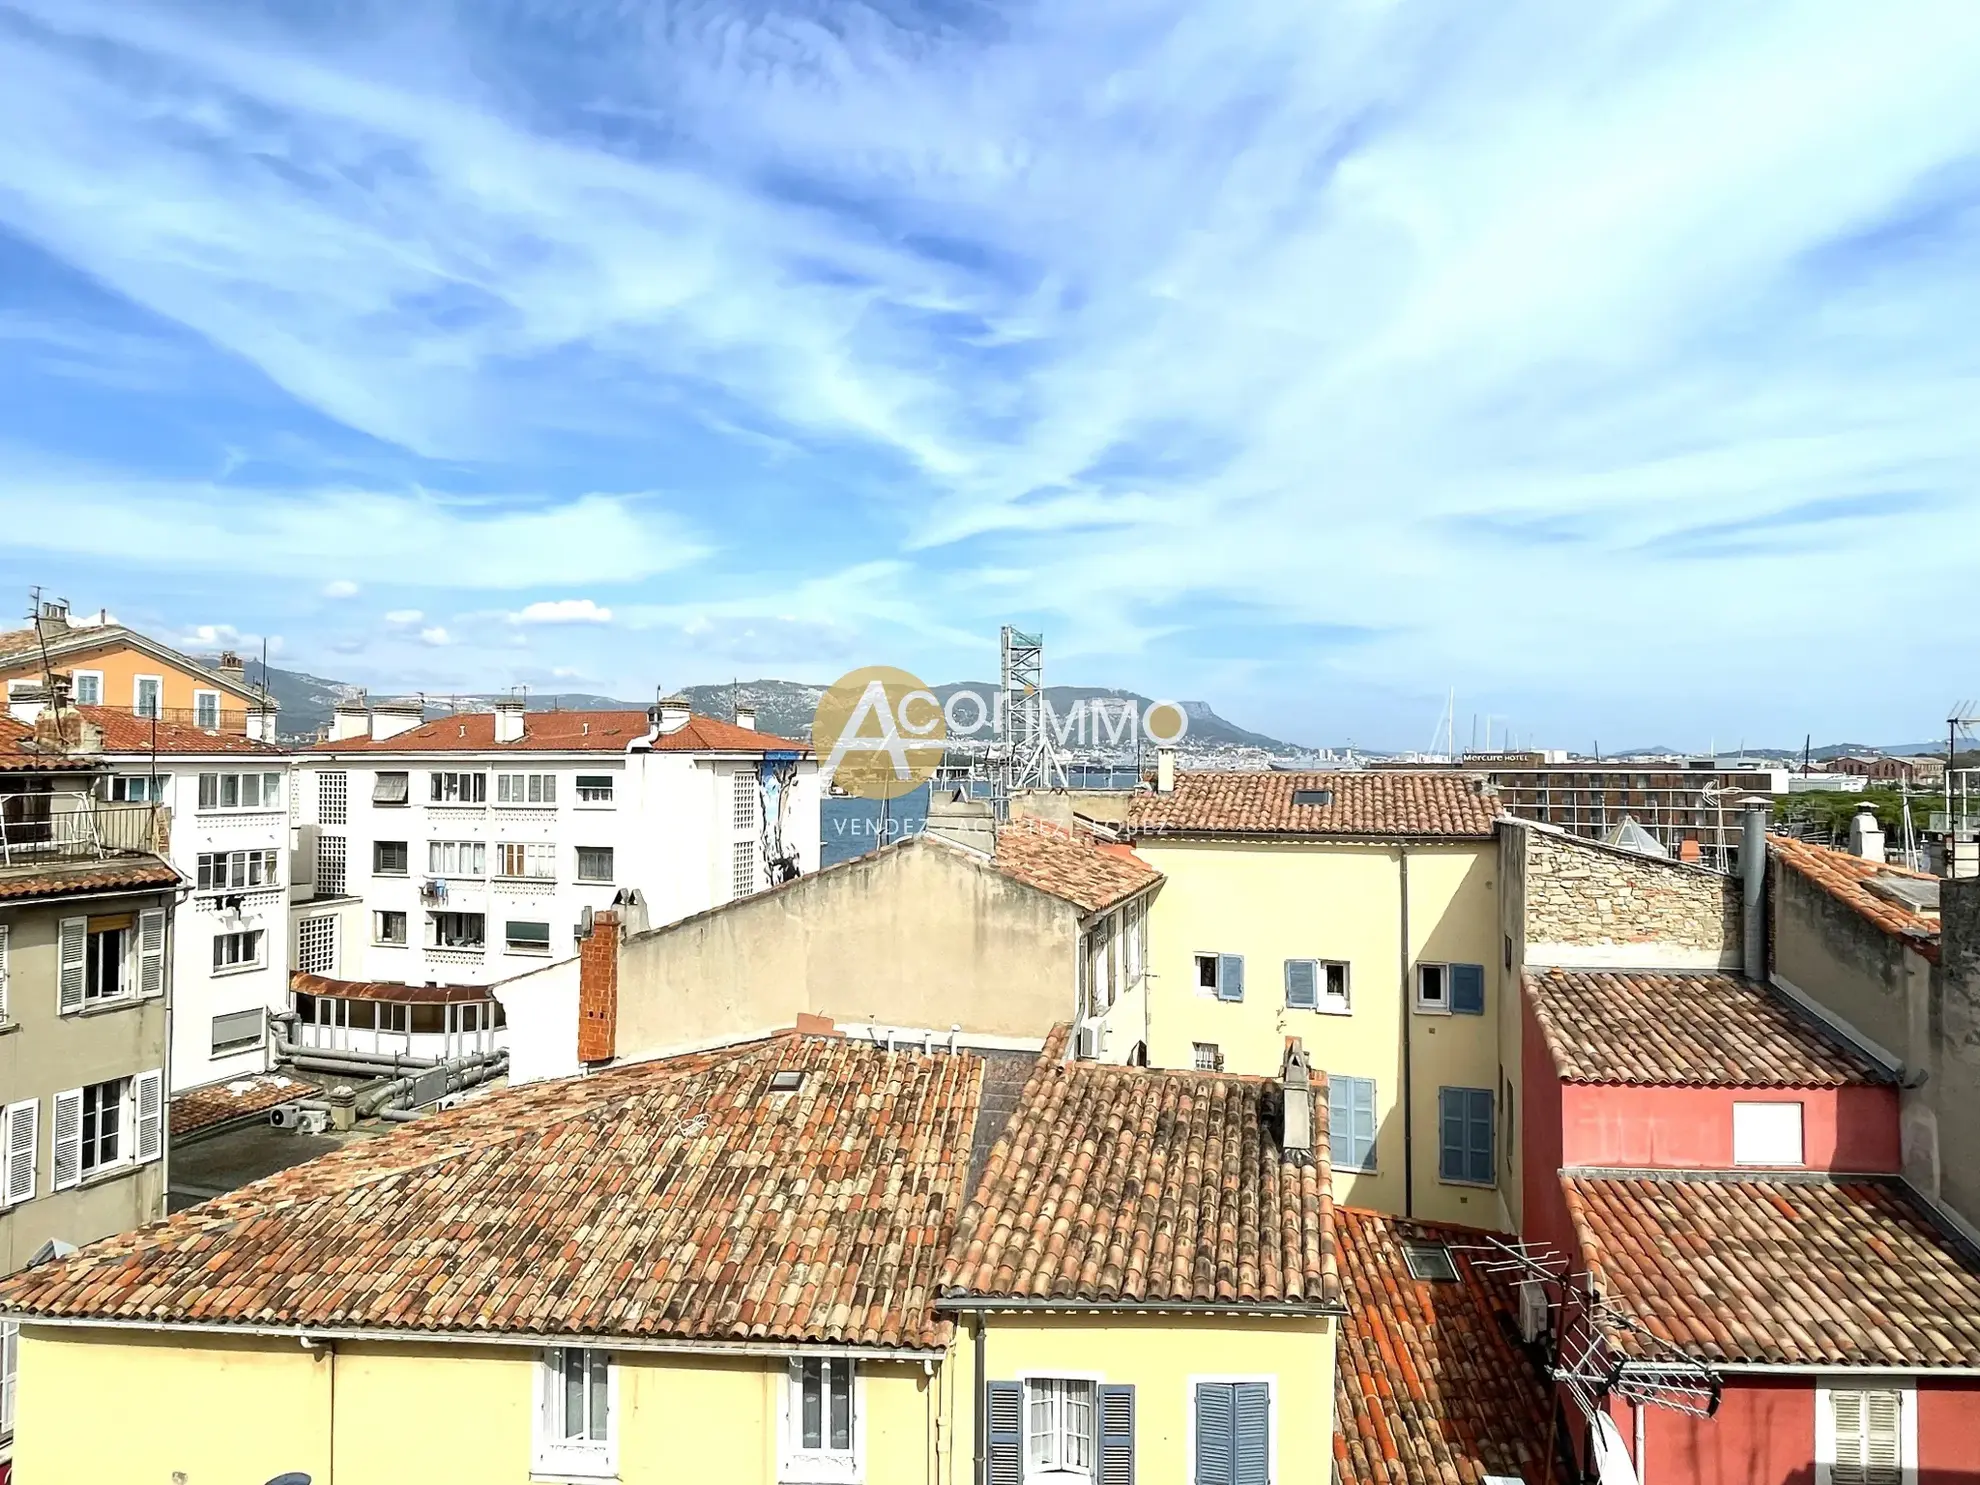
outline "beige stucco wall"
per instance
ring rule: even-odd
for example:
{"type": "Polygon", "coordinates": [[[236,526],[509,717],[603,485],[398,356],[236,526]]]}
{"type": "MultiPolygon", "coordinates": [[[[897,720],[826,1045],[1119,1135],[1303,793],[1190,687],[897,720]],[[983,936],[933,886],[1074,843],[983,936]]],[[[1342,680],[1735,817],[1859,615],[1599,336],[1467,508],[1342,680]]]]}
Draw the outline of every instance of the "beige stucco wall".
{"type": "Polygon", "coordinates": [[[1072,905],[1018,884],[962,851],[918,838],[759,895],[626,940],[619,958],[617,1044],[619,1056],[635,1056],[714,1037],[790,1025],[801,1011],[841,1021],[942,1029],[955,1025],[979,1034],[1039,1038],[1075,1012],[1079,912],[1072,905]]]}
{"type": "MultiPolygon", "coordinates": [[[[0,1212],[0,1273],[19,1267],[52,1237],[80,1244],[151,1221],[163,1214],[164,1164],[160,1161],[118,1171],[61,1193],[52,1192],[54,1094],[166,1066],[167,997],[129,1000],[67,1016],[58,1015],[59,922],[64,918],[171,905],[169,893],[63,898],[43,904],[0,904],[0,922],[9,926],[8,1028],[0,1034],[0,1102],[38,1101],[35,1198],[0,1212]]],[[[169,940],[165,959],[168,987],[172,954],[169,940]]]]}

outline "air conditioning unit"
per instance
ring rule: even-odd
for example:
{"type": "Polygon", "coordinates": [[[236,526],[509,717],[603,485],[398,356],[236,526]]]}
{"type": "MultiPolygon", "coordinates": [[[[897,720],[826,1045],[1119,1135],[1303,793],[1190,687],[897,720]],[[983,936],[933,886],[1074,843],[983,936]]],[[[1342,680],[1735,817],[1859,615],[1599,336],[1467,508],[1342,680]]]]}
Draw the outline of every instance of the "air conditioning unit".
{"type": "Polygon", "coordinates": [[[270,1111],[269,1124],[274,1127],[309,1134],[323,1134],[328,1130],[329,1118],[327,1111],[302,1109],[292,1105],[280,1105],[270,1111]]]}
{"type": "Polygon", "coordinates": [[[1535,1344],[1545,1338],[1551,1330],[1551,1311],[1545,1284],[1536,1280],[1524,1280],[1519,1285],[1519,1320],[1521,1339],[1528,1344],[1535,1344]]]}
{"type": "Polygon", "coordinates": [[[1103,1028],[1099,1023],[1089,1021],[1079,1025],[1076,1032],[1074,1051],[1076,1060],[1092,1061],[1098,1058],[1104,1044],[1103,1028]]]}

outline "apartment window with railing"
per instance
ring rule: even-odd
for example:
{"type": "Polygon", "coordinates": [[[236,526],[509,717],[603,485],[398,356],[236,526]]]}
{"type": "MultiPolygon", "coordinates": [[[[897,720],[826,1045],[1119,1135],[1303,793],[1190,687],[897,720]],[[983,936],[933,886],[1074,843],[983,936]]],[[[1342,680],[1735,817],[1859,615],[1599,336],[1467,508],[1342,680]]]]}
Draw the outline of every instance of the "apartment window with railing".
{"type": "Polygon", "coordinates": [[[578,803],[588,805],[609,805],[613,803],[615,781],[612,775],[592,776],[579,775],[575,780],[578,803]]]}
{"type": "Polygon", "coordinates": [[[486,843],[474,841],[429,841],[429,875],[440,877],[482,877],[486,875],[486,843]]]}
{"type": "Polygon", "coordinates": [[[206,730],[217,730],[220,725],[221,698],[219,692],[202,690],[194,692],[194,719],[196,727],[206,730]]]}
{"type": "Polygon", "coordinates": [[[260,967],[263,930],[243,930],[218,934],[213,939],[212,971],[219,973],[260,967]]]}
{"type": "Polygon", "coordinates": [[[511,805],[553,805],[556,801],[556,775],[547,773],[501,773],[496,775],[496,803],[511,805]]]}
{"type": "Polygon", "coordinates": [[[348,773],[341,771],[325,771],[318,774],[318,823],[329,825],[342,825],[348,823],[348,773]]]}
{"type": "Polygon", "coordinates": [[[279,885],[278,851],[272,849],[256,849],[197,854],[197,891],[233,891],[273,887],[279,885]]]}
{"type": "Polygon", "coordinates": [[[485,914],[461,912],[428,912],[428,947],[448,949],[481,949],[485,947],[485,914]]]}
{"type": "MultiPolygon", "coordinates": [[[[203,812],[241,810],[273,810],[281,807],[282,775],[274,772],[256,773],[215,772],[199,774],[198,809],[203,812]]],[[[343,822],[340,814],[336,823],[343,822]]]]}
{"type": "Polygon", "coordinates": [[[440,771],[430,774],[430,802],[446,804],[485,804],[487,797],[487,774],[474,772],[440,771]]]}
{"type": "Polygon", "coordinates": [[[156,719],[161,717],[162,676],[139,676],[134,679],[133,710],[135,715],[142,718],[156,719]]]}
{"type": "Polygon", "coordinates": [[[497,845],[497,876],[510,879],[554,880],[556,873],[557,848],[553,845],[545,843],[502,843],[497,845]]]}
{"type": "Polygon", "coordinates": [[[733,824],[737,829],[754,828],[757,820],[757,783],[754,773],[740,770],[733,778],[733,824]]]}

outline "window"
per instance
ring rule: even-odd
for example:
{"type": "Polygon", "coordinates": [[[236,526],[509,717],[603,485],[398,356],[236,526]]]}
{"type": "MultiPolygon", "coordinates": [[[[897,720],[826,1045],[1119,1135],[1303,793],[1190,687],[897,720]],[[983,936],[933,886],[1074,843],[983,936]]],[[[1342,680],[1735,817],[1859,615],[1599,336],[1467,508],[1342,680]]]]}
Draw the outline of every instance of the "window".
{"type": "Polygon", "coordinates": [[[497,804],[522,805],[555,804],[555,774],[531,773],[504,773],[496,775],[497,804]]]}
{"type": "Polygon", "coordinates": [[[607,1352],[593,1348],[561,1347],[547,1351],[539,1368],[539,1402],[533,1468],[537,1473],[584,1478],[607,1478],[617,1474],[614,1409],[617,1386],[616,1370],[607,1352]]]}
{"type": "Polygon", "coordinates": [[[1429,1282],[1455,1282],[1458,1278],[1453,1258],[1448,1247],[1440,1244],[1404,1244],[1403,1255],[1408,1272],[1414,1280],[1429,1282]]]}
{"type": "Polygon", "coordinates": [[[379,771],[374,777],[372,800],[374,806],[403,806],[409,802],[409,774],[405,771],[379,771]]]}
{"type": "Polygon", "coordinates": [[[0,1171],[0,1206],[12,1206],[33,1198],[36,1193],[36,1163],[38,1156],[38,1100],[28,1099],[7,1106],[0,1118],[0,1146],[4,1146],[3,1167],[0,1171]]]}
{"type": "Polygon", "coordinates": [[[374,875],[405,876],[409,870],[409,851],[407,842],[380,840],[373,843],[373,863],[372,870],[374,875]]]}
{"type": "Polygon", "coordinates": [[[1025,1459],[1028,1476],[1056,1473],[1091,1477],[1095,1450],[1095,1382],[1088,1380],[1037,1378],[1025,1381],[1026,1437],[1025,1459]]]}
{"type": "Polygon", "coordinates": [[[1803,1133],[1803,1105],[1799,1102],[1735,1102],[1733,1106],[1734,1165],[1781,1166],[1801,1166],[1804,1162],[1803,1133]]]}
{"type": "Polygon", "coordinates": [[[1376,1084],[1374,1080],[1329,1073],[1328,1078],[1328,1135],[1333,1167],[1338,1170],[1371,1172],[1376,1169],[1376,1084]]]}
{"type": "Polygon", "coordinates": [[[1195,959],[1198,992],[1226,1001],[1242,1001],[1244,996],[1244,961],[1242,955],[1226,954],[1196,954],[1195,959]]]}
{"type": "Polygon", "coordinates": [[[112,802],[162,802],[164,779],[148,775],[116,775],[109,780],[109,796],[112,802]]]}
{"type": "Polygon", "coordinates": [[[612,848],[589,847],[579,846],[576,851],[577,867],[576,876],[578,881],[610,883],[614,877],[614,852],[612,848]]]}
{"type": "Polygon", "coordinates": [[[103,697],[103,672],[96,670],[77,670],[72,673],[72,700],[79,705],[101,705],[103,697]]]}
{"type": "Polygon", "coordinates": [[[1288,1008],[1319,1010],[1337,1014],[1349,1011],[1348,990],[1348,965],[1342,962],[1301,959],[1290,959],[1285,962],[1286,1004],[1288,1008]]]}
{"type": "Polygon", "coordinates": [[[128,992],[126,964],[130,915],[121,915],[113,919],[89,919],[83,999],[85,1004],[120,998],[128,992]]]}
{"type": "Polygon", "coordinates": [[[197,857],[197,886],[200,891],[233,891],[278,886],[277,851],[272,848],[240,851],[199,853],[197,857]]]}
{"type": "Polygon", "coordinates": [[[162,676],[138,676],[134,678],[133,701],[134,715],[147,718],[158,718],[161,714],[161,700],[162,676]]]}
{"type": "Polygon", "coordinates": [[[263,930],[245,930],[218,934],[213,939],[213,969],[215,973],[241,969],[260,967],[263,930]]]}
{"type": "Polygon", "coordinates": [[[427,915],[429,927],[428,947],[478,950],[485,947],[485,914],[462,912],[432,912],[427,915]]]}
{"type": "Polygon", "coordinates": [[[780,1479],[787,1482],[855,1481],[860,1475],[860,1398],[854,1361],[845,1358],[793,1359],[789,1365],[783,1420],[780,1479]]]}
{"type": "Polygon", "coordinates": [[[611,805],[614,799],[614,777],[610,775],[596,776],[580,776],[576,778],[577,799],[580,804],[599,805],[611,805]]]}
{"type": "Polygon", "coordinates": [[[1333,803],[1333,791],[1329,789],[1296,789],[1293,793],[1292,803],[1299,807],[1327,807],[1333,803]]]}
{"type": "Polygon", "coordinates": [[[1270,1383],[1260,1380],[1195,1382],[1192,1426],[1194,1465],[1193,1485],[1265,1485],[1272,1477],[1272,1403],[1270,1383]]]}
{"type": "Polygon", "coordinates": [[[548,954],[550,950],[550,925],[546,922],[538,922],[509,920],[506,925],[505,940],[508,949],[513,952],[548,954]]]}
{"type": "Polygon", "coordinates": [[[258,1007],[245,1010],[216,1015],[211,1022],[211,1049],[214,1056],[256,1048],[262,1045],[265,1035],[266,1013],[258,1007]]]}
{"type": "Polygon", "coordinates": [[[557,851],[554,845],[545,843],[502,843],[497,846],[497,875],[504,878],[555,880],[557,851]]]}
{"type": "Polygon", "coordinates": [[[126,1106],[130,1089],[130,1079],[114,1079],[101,1083],[87,1086],[80,1090],[80,1171],[84,1179],[97,1170],[118,1164],[126,1158],[130,1149],[129,1112],[126,1106]]]}
{"type": "Polygon", "coordinates": [[[430,776],[431,802],[453,804],[485,804],[486,798],[487,776],[480,772],[433,772],[430,776]]]}
{"type": "Polygon", "coordinates": [[[757,822],[757,799],[758,785],[754,773],[746,770],[737,772],[733,777],[733,826],[738,829],[754,828],[757,822]]]}
{"type": "Polygon", "coordinates": [[[407,941],[407,915],[405,911],[379,910],[373,913],[373,941],[382,945],[405,945],[407,941]]]}
{"type": "Polygon", "coordinates": [[[772,1094],[795,1093],[802,1087],[804,1075],[802,1069],[781,1069],[772,1074],[767,1086],[767,1091],[772,1094]]]}
{"type": "Polygon", "coordinates": [[[757,846],[754,840],[745,839],[734,841],[732,852],[732,897],[738,899],[751,895],[759,886],[757,867],[757,846]]]}
{"type": "Polygon", "coordinates": [[[1194,1042],[1193,1047],[1193,1066],[1195,1070],[1206,1072],[1222,1072],[1224,1064],[1220,1046],[1214,1043],[1194,1042]]]}
{"type": "Polygon", "coordinates": [[[1094,1009],[1103,1010],[1111,1008],[1118,996],[1113,970],[1111,919],[1103,919],[1086,936],[1086,947],[1090,1004],[1094,1009]]]}
{"type": "Polygon", "coordinates": [[[317,776],[318,810],[318,823],[340,825],[348,823],[348,774],[340,770],[320,771],[317,776]]]}
{"type": "Polygon", "coordinates": [[[1421,1012],[1483,1015],[1485,1007],[1483,966],[1475,964],[1418,963],[1416,1009],[1421,1012]]]}
{"type": "Polygon", "coordinates": [[[195,690],[194,695],[194,711],[195,727],[207,730],[217,730],[220,725],[220,692],[208,690],[195,690]]]}
{"type": "Polygon", "coordinates": [[[318,837],[315,895],[319,897],[337,897],[345,895],[347,842],[344,836],[324,834],[318,837]]]}
{"type": "Polygon", "coordinates": [[[428,873],[433,876],[458,877],[481,877],[485,875],[486,843],[475,841],[430,841],[428,873]]]}
{"type": "Polygon", "coordinates": [[[164,993],[164,953],[166,914],[161,910],[149,909],[136,913],[111,914],[65,919],[58,924],[58,1011],[64,1015],[76,1013],[92,1003],[108,1003],[135,994],[148,997],[164,993]]]}
{"type": "Polygon", "coordinates": [[[1439,1091],[1440,1131],[1439,1179],[1450,1183],[1489,1185],[1494,1181],[1493,1142],[1495,1122],[1492,1090],[1444,1086],[1439,1091]]]}
{"type": "Polygon", "coordinates": [[[1912,1388],[1847,1389],[1818,1387],[1816,1398],[1816,1485],[1900,1485],[1917,1471],[1916,1394],[1912,1388]]]}
{"type": "Polygon", "coordinates": [[[297,968],[305,972],[326,976],[336,973],[336,919],[333,915],[300,919],[297,931],[297,968]]]}
{"type": "Polygon", "coordinates": [[[198,809],[202,811],[275,809],[281,807],[282,774],[272,773],[201,773],[198,785],[198,809]]]}
{"type": "Polygon", "coordinates": [[[15,1396],[18,1367],[18,1322],[2,1322],[0,1326],[0,1440],[10,1437],[14,1429],[15,1396]]]}

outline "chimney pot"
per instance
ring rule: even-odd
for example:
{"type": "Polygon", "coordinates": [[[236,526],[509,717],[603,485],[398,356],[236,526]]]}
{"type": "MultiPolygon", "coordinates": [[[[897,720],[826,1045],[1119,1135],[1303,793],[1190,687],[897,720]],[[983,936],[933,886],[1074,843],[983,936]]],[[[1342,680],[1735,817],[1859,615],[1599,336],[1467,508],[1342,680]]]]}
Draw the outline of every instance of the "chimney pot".
{"type": "Polygon", "coordinates": [[[661,696],[649,711],[649,721],[658,733],[664,735],[678,731],[688,723],[692,715],[688,699],[682,695],[661,696]]]}
{"type": "Polygon", "coordinates": [[[735,725],[751,731],[757,730],[757,709],[752,705],[736,705],[735,712],[735,725]]]}
{"type": "Polygon", "coordinates": [[[1173,746],[1162,746],[1157,749],[1156,790],[1158,794],[1172,794],[1175,786],[1175,751],[1173,746]]]}
{"type": "Polygon", "coordinates": [[[516,699],[504,699],[494,703],[494,741],[499,744],[518,742],[523,738],[524,730],[525,703],[516,699]]]}

